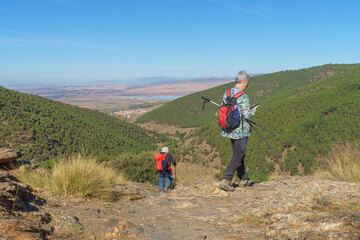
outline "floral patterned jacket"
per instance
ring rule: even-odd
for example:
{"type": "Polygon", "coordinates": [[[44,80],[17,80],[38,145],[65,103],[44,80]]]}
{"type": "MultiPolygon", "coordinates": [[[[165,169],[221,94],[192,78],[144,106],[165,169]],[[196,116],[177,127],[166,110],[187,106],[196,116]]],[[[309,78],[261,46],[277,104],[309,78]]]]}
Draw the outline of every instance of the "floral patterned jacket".
{"type": "MultiPolygon", "coordinates": [[[[251,129],[249,124],[244,120],[242,125],[241,120],[240,122],[240,126],[237,128],[233,130],[222,128],[221,131],[221,136],[233,139],[239,139],[245,137],[249,137],[251,134],[251,129]]],[[[240,119],[241,119],[241,115],[243,115],[245,119],[249,119],[253,117],[256,113],[256,109],[251,109],[250,107],[250,103],[249,98],[247,94],[244,94],[238,98],[237,101],[239,111],[240,115],[240,119]]],[[[231,90],[231,96],[233,96],[237,93],[242,91],[242,90],[234,86],[231,90]]],[[[226,91],[225,92],[222,100],[223,104],[226,100],[227,96],[226,91]]]]}

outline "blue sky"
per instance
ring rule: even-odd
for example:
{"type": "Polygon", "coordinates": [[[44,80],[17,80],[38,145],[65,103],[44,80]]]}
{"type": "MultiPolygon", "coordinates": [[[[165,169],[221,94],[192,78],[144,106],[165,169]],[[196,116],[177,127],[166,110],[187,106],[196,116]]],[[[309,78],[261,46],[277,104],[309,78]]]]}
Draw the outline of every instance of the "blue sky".
{"type": "Polygon", "coordinates": [[[77,83],[116,80],[123,81],[135,78],[161,76],[184,78],[234,76],[238,70],[245,70],[251,73],[266,73],[292,69],[296,69],[331,63],[360,63],[360,1],[352,0],[304,0],[300,1],[288,0],[134,0],[2,0],[0,7],[0,85],[41,83],[77,83]]]}

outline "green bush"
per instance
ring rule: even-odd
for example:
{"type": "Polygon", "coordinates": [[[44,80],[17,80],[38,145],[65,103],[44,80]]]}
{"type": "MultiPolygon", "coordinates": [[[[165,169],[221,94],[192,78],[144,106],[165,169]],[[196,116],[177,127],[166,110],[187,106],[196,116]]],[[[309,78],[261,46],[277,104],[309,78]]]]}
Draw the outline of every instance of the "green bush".
{"type": "Polygon", "coordinates": [[[139,182],[150,183],[156,185],[158,182],[158,174],[154,166],[155,152],[143,152],[145,153],[137,154],[123,153],[111,160],[111,164],[114,168],[118,172],[125,174],[126,178],[132,181],[139,182]]]}

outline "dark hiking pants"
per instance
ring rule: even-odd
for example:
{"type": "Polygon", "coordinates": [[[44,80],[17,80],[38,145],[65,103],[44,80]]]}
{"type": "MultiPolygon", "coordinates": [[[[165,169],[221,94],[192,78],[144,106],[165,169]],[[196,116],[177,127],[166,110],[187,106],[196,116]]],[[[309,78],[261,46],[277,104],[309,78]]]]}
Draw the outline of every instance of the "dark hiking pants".
{"type": "Polygon", "coordinates": [[[244,162],[246,146],[247,146],[248,137],[243,137],[245,138],[235,139],[231,139],[231,142],[233,150],[233,156],[228,166],[224,172],[223,175],[223,179],[232,180],[234,176],[234,172],[237,171],[237,176],[238,174],[239,179],[247,179],[248,175],[245,171],[245,167],[244,162]]]}

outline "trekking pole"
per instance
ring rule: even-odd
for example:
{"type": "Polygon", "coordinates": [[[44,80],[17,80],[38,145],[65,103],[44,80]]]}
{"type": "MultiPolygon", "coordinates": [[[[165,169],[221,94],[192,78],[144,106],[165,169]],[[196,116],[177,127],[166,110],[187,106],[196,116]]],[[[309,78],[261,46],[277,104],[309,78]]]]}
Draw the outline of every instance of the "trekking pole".
{"type": "Polygon", "coordinates": [[[204,111],[205,104],[206,102],[210,102],[219,107],[220,107],[220,105],[207,98],[203,96],[200,97],[204,100],[203,104],[203,108],[202,108],[204,111]]]}
{"type": "Polygon", "coordinates": [[[255,131],[267,144],[278,156],[279,158],[283,160],[282,156],[278,153],[266,139],[255,129],[253,125],[249,122],[249,124],[255,131]]]}
{"type": "Polygon", "coordinates": [[[176,166],[174,166],[175,168],[175,174],[173,187],[175,188],[176,186],[176,166]]]}
{"type": "Polygon", "coordinates": [[[248,121],[249,125],[251,123],[269,132],[275,134],[273,135],[280,136],[278,134],[268,129],[267,129],[260,125],[255,123],[255,122],[252,121],[248,119],[244,119],[247,121],[248,121]]]}
{"type": "MultiPolygon", "coordinates": [[[[278,156],[280,159],[284,159],[282,157],[271,145],[254,127],[252,124],[253,124],[260,127],[261,128],[272,133],[277,136],[279,136],[278,134],[273,132],[270,130],[263,127],[248,119],[245,119],[249,124],[251,128],[253,128],[255,131],[267,144],[278,156]]],[[[203,105],[203,109],[206,102],[210,102],[219,107],[220,107],[220,105],[203,96],[200,98],[204,99],[203,105]]]]}
{"type": "MultiPolygon", "coordinates": [[[[175,189],[176,186],[176,179],[177,181],[176,174],[176,165],[174,166],[175,168],[174,180],[174,184],[173,185],[175,189]]],[[[176,163],[178,164],[181,160],[180,160],[176,163]]]]}

